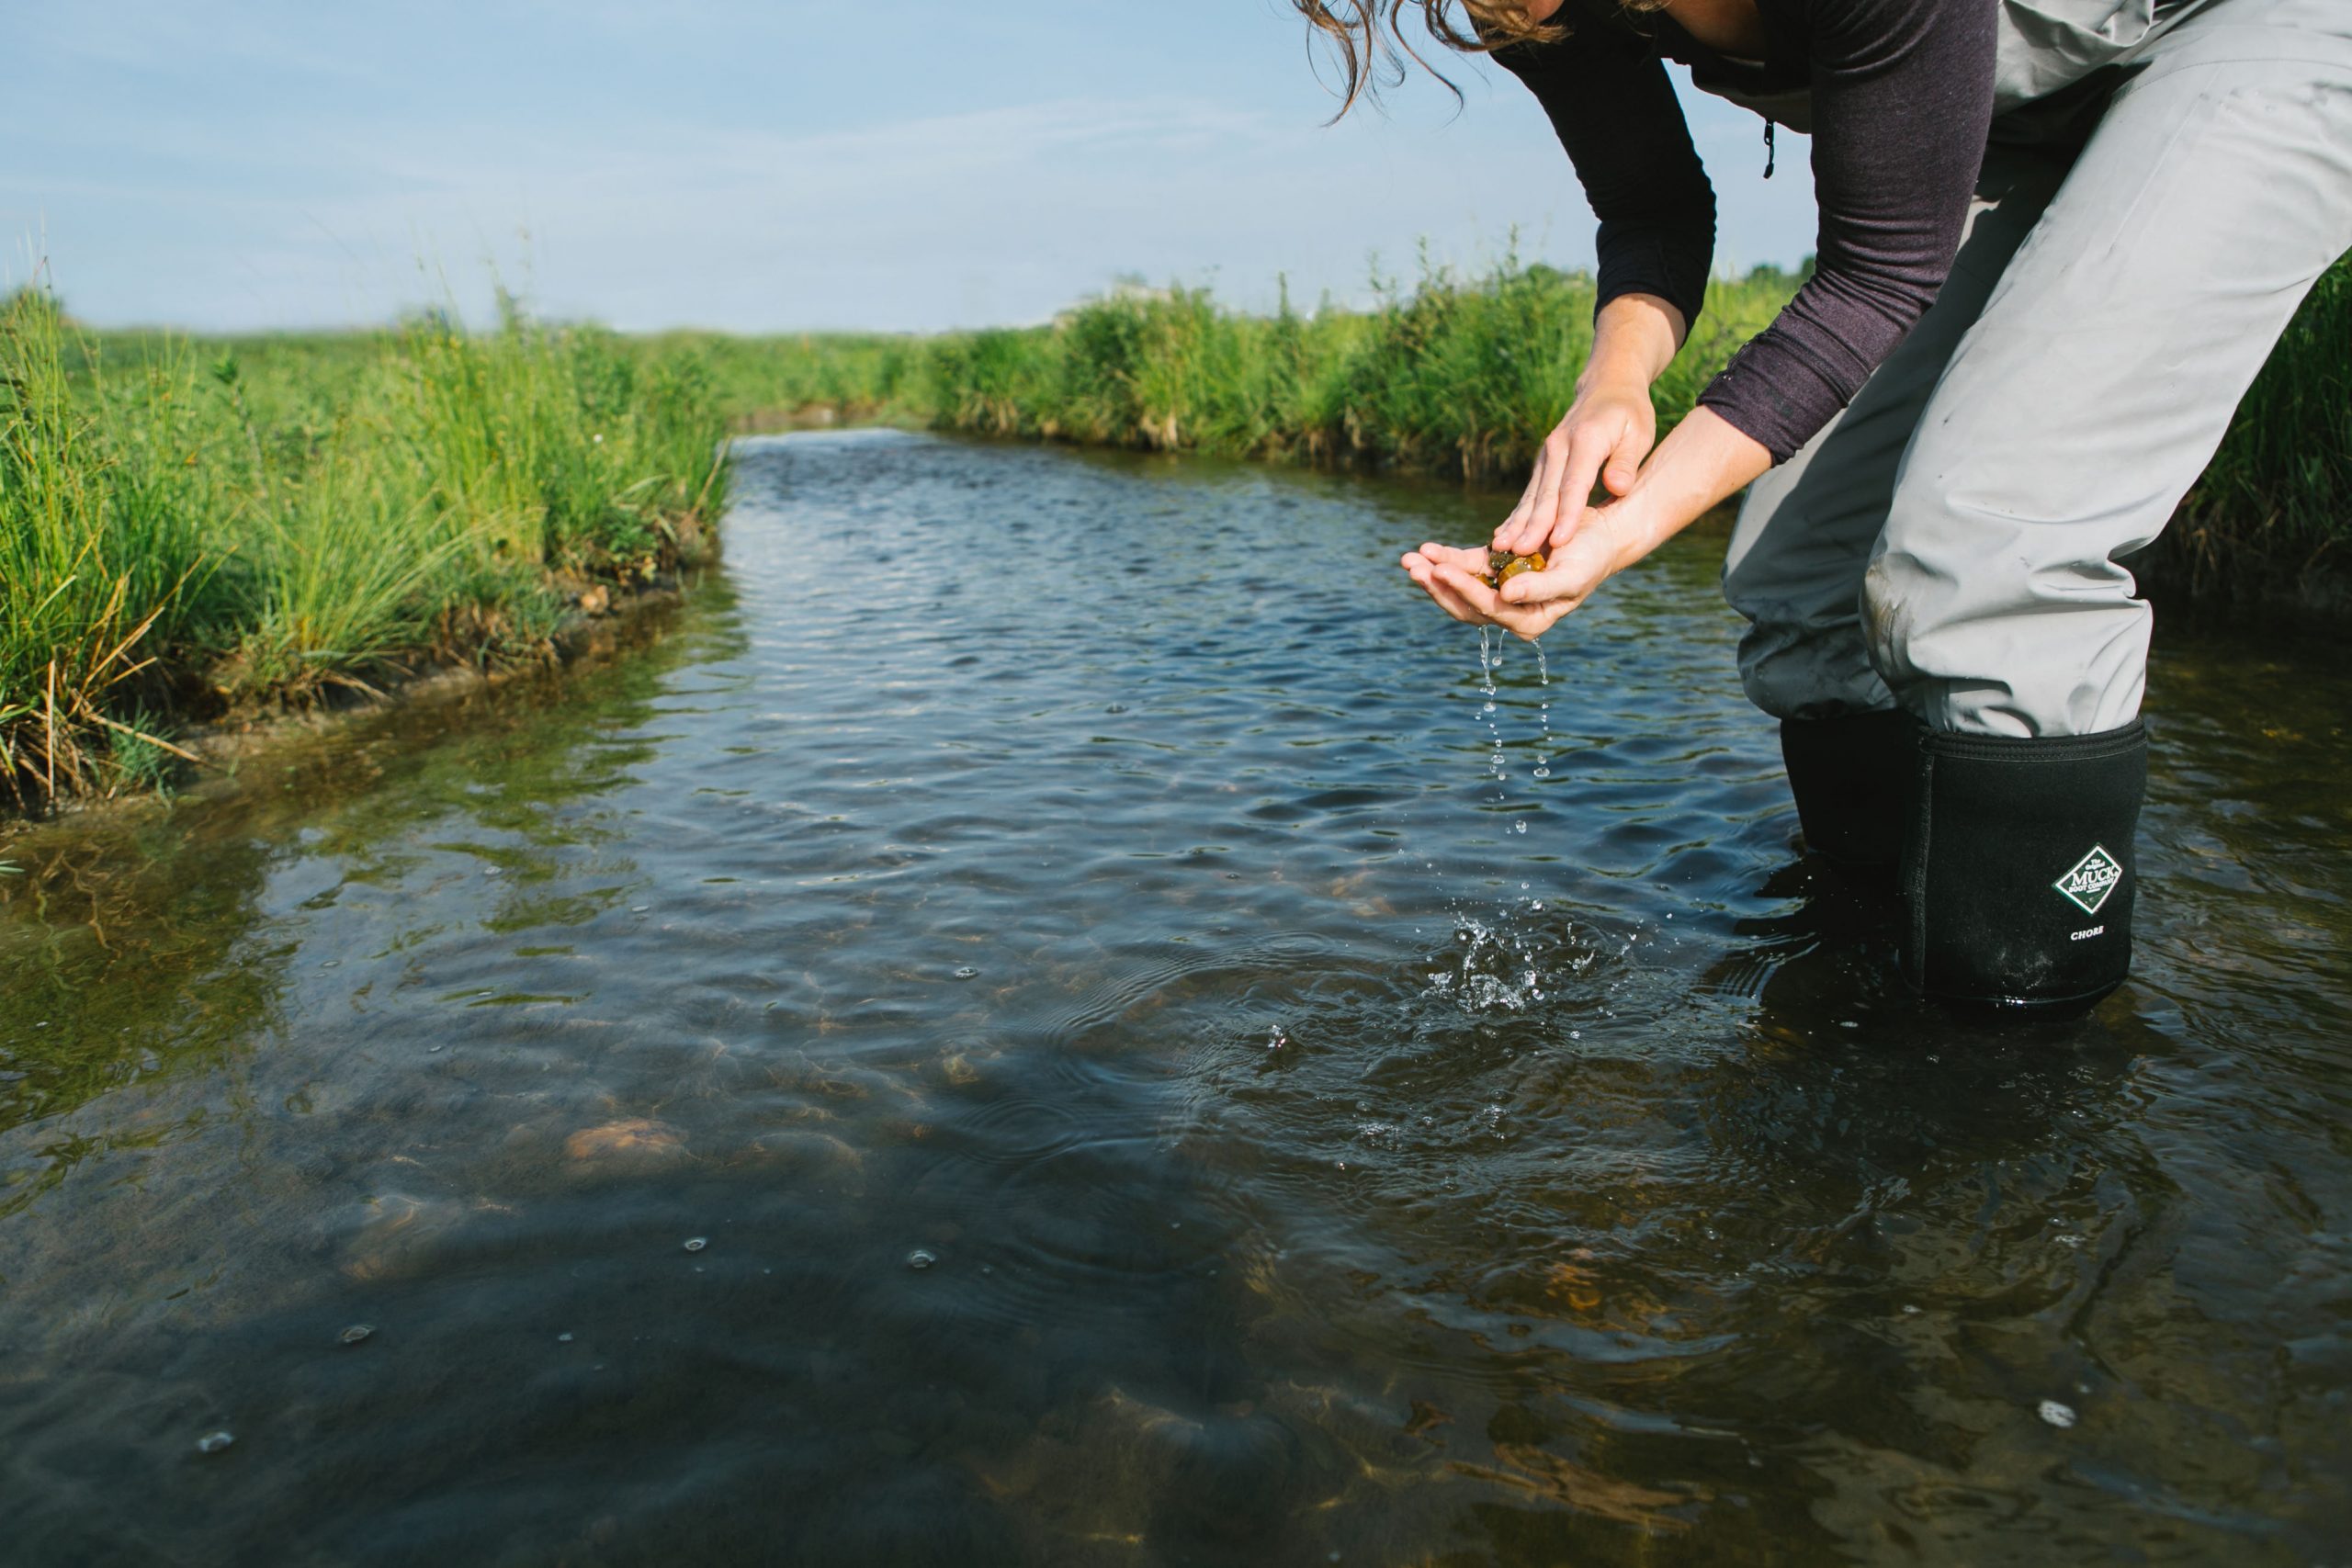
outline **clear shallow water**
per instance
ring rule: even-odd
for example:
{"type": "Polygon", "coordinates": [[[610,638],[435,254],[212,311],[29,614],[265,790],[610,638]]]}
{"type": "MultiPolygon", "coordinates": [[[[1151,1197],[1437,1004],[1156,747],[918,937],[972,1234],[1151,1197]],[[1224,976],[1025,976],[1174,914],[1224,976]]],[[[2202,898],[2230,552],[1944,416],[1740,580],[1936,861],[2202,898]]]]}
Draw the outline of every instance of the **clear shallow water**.
{"type": "Polygon", "coordinates": [[[367,722],[252,764],[235,794],[19,843],[0,908],[0,1501],[14,1562],[1092,1563],[2324,1561],[2352,1527],[2352,978],[2351,678],[2325,649],[2165,627],[2150,709],[2158,734],[2139,976],[2080,1028],[1987,1036],[1918,1011],[1893,982],[1883,924],[1801,862],[1770,728],[1738,701],[1710,540],[1687,540],[1547,638],[1550,684],[1514,642],[1486,714],[1475,637],[1415,602],[1393,558],[1425,537],[1476,537],[1492,503],[1345,479],[858,434],[750,443],[723,573],[641,649],[601,668],[367,722]]]}

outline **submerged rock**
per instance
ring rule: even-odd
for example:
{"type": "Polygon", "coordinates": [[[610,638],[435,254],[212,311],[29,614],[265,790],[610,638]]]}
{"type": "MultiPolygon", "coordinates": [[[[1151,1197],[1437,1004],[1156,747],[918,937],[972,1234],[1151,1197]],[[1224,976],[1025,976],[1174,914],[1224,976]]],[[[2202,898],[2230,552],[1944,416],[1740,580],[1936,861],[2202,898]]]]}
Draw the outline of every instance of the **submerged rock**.
{"type": "Polygon", "coordinates": [[[574,1162],[600,1162],[616,1160],[663,1160],[686,1153],[677,1132],[663,1122],[645,1118],[629,1118],[574,1132],[565,1141],[566,1156],[574,1162]]]}

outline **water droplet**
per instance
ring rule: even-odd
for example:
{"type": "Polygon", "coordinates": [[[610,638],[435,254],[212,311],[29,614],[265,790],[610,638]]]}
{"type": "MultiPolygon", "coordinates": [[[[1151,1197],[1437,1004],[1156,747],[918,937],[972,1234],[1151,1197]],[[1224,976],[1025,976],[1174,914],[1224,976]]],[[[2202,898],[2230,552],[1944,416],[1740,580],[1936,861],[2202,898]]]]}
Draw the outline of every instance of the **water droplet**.
{"type": "Polygon", "coordinates": [[[647,912],[650,908],[650,905],[637,905],[631,907],[631,912],[638,913],[642,913],[647,912]]]}
{"type": "Polygon", "coordinates": [[[1523,820],[1519,820],[1514,823],[1514,831],[1521,834],[1528,832],[1528,824],[1523,820]]]}
{"type": "Polygon", "coordinates": [[[1104,711],[1109,714],[1117,715],[1128,711],[1127,704],[1114,703],[1107,705],[1104,711]]]}
{"type": "Polygon", "coordinates": [[[1548,766],[1540,765],[1532,770],[1533,776],[1539,778],[1547,778],[1551,776],[1551,772],[1548,766]]]}
{"type": "Polygon", "coordinates": [[[2054,1400],[2044,1400],[2039,1404],[2038,1413],[2041,1420],[2052,1427],[2061,1429],[2071,1428],[2077,1421],[2076,1412],[2069,1405],[2054,1400]]]}
{"type": "Polygon", "coordinates": [[[429,1054],[437,1054],[444,1050],[444,1045],[440,1044],[435,1044],[427,1048],[429,1054]]]}
{"type": "Polygon", "coordinates": [[[708,1244],[707,1237],[697,1236],[686,1240],[684,1244],[684,1249],[690,1253],[697,1253],[705,1249],[708,1244]]]}
{"type": "Polygon", "coordinates": [[[926,1249],[917,1248],[908,1254],[905,1261],[908,1268],[917,1270],[926,1269],[933,1266],[937,1260],[934,1255],[926,1249]]]}
{"type": "Polygon", "coordinates": [[[209,1455],[217,1453],[230,1447],[235,1440],[233,1435],[226,1430],[219,1430],[199,1438],[195,1446],[199,1454],[209,1455]]]}
{"type": "Polygon", "coordinates": [[[574,1342],[574,1335],[569,1331],[557,1336],[557,1341],[564,1345],[574,1342]]]}
{"type": "Polygon", "coordinates": [[[954,977],[960,980],[967,980],[978,976],[979,971],[975,967],[967,965],[959,967],[954,971],[954,977]]]}
{"type": "Polygon", "coordinates": [[[339,1336],[340,1343],[348,1346],[357,1345],[371,1337],[374,1332],[373,1325],[356,1324],[343,1329],[339,1336]]]}
{"type": "Polygon", "coordinates": [[[322,962],[320,965],[321,969],[332,969],[339,966],[342,961],[338,959],[330,959],[322,962]]]}

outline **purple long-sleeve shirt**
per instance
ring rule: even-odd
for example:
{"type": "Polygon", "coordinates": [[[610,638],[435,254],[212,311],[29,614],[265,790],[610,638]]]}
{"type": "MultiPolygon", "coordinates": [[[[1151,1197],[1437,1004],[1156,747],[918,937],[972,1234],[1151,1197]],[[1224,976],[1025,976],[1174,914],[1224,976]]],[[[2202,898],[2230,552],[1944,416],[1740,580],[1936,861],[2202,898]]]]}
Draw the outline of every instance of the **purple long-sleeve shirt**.
{"type": "Polygon", "coordinates": [[[1510,45],[1495,57],[1528,85],[1544,107],[1599,218],[1599,303],[1635,291],[1661,296],[1695,323],[1712,264],[1715,202],[1663,64],[1668,58],[1690,65],[1696,85],[1755,98],[1807,91],[1818,218],[1815,272],[1772,324],[1737,354],[1699,400],[1784,461],[1831,420],[1919,319],[1949,274],[1983,156],[1992,116],[1998,0],[1756,0],[1768,44],[1761,62],[1734,62],[1701,45],[1663,12],[1626,15],[1613,0],[1569,0],[1558,16],[1573,31],[1557,43],[1510,45]]]}

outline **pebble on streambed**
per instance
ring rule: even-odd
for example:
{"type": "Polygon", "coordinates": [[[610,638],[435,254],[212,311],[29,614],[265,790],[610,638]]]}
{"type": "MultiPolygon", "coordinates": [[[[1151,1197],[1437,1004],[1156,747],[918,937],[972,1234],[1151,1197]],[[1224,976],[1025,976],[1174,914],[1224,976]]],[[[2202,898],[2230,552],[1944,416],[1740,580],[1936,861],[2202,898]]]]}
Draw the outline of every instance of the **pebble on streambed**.
{"type": "Polygon", "coordinates": [[[628,1160],[661,1160],[682,1156],[686,1153],[676,1129],[649,1118],[628,1118],[579,1130],[568,1136],[563,1146],[568,1159],[578,1164],[618,1158],[628,1160]]]}
{"type": "Polygon", "coordinates": [[[375,1331],[371,1324],[356,1324],[344,1328],[338,1337],[340,1343],[345,1346],[356,1346],[369,1338],[375,1331]]]}

